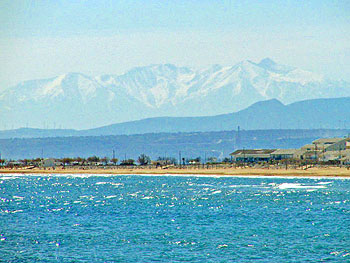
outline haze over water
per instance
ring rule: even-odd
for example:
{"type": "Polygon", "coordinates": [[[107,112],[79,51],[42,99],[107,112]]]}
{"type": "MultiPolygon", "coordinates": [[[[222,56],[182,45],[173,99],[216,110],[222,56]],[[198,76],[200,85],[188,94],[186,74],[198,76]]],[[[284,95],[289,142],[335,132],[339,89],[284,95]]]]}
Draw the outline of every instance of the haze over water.
{"type": "Polygon", "coordinates": [[[271,178],[207,177],[181,176],[159,176],[55,175],[17,176],[0,175],[0,247],[1,261],[10,262],[41,262],[45,261],[62,262],[95,261],[116,262],[185,262],[246,262],[252,260],[260,262],[284,262],[327,261],[350,262],[350,181],[343,179],[271,178]]]}

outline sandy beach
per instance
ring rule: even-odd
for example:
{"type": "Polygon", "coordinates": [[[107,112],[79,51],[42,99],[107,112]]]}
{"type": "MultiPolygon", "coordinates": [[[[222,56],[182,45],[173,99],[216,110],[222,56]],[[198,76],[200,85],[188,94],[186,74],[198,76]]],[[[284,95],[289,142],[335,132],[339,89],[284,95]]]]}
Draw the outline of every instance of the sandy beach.
{"type": "Polygon", "coordinates": [[[237,176],[251,175],[256,176],[293,176],[308,177],[312,176],[321,177],[350,177],[350,170],[345,167],[310,168],[306,170],[302,169],[273,169],[251,168],[212,168],[208,169],[204,168],[169,168],[165,169],[159,168],[147,168],[135,167],[133,168],[108,168],[104,169],[102,168],[90,169],[74,168],[64,169],[60,168],[52,169],[41,169],[37,168],[33,169],[0,169],[0,173],[7,174],[13,173],[30,174],[36,173],[45,174],[89,174],[155,174],[159,175],[164,174],[182,174],[205,175],[237,176]]]}

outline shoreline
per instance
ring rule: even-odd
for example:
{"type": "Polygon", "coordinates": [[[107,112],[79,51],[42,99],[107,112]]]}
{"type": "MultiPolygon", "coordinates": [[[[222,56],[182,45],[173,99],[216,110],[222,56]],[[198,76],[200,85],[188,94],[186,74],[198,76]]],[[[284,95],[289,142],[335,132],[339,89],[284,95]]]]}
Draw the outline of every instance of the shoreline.
{"type": "Polygon", "coordinates": [[[102,174],[119,175],[117,174],[126,175],[202,175],[225,176],[270,176],[299,177],[350,177],[350,172],[347,168],[331,167],[325,168],[310,168],[306,170],[296,169],[273,169],[251,168],[220,168],[206,169],[201,168],[181,169],[177,168],[161,169],[135,168],[111,169],[63,169],[59,168],[55,169],[0,169],[0,174],[102,174]]]}

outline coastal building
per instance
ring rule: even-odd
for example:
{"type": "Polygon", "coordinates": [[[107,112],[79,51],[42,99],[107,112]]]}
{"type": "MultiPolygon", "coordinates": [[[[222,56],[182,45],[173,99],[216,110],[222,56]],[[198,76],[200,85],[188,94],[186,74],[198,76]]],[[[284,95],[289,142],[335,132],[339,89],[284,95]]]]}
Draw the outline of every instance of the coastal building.
{"type": "Polygon", "coordinates": [[[297,159],[306,160],[316,160],[318,157],[318,149],[316,145],[317,144],[308,144],[303,146],[302,146],[299,151],[299,154],[297,159]]]}
{"type": "Polygon", "coordinates": [[[340,151],[348,149],[350,149],[350,137],[346,138],[344,138],[335,143],[330,145],[325,148],[325,151],[340,151]]]}
{"type": "Polygon", "coordinates": [[[349,144],[349,148],[346,149],[343,153],[343,155],[341,159],[342,164],[350,165],[350,142],[349,144]]]}
{"type": "Polygon", "coordinates": [[[282,160],[295,158],[298,150],[296,149],[277,149],[277,150],[271,153],[271,159],[278,160],[282,160]]]}
{"type": "Polygon", "coordinates": [[[316,146],[314,151],[317,155],[319,161],[325,161],[323,162],[332,161],[338,161],[342,163],[344,163],[348,162],[347,155],[350,151],[350,138],[349,137],[345,138],[325,138],[316,140],[312,143],[316,146]]]}
{"type": "Polygon", "coordinates": [[[341,141],[345,139],[342,138],[321,138],[312,142],[315,146],[315,148],[322,149],[324,149],[341,141]]]}
{"type": "Polygon", "coordinates": [[[346,150],[338,151],[327,151],[323,153],[319,156],[319,160],[324,162],[335,161],[339,162],[343,164],[350,164],[350,149],[344,149],[346,150]]]}
{"type": "Polygon", "coordinates": [[[308,144],[303,146],[299,149],[306,152],[311,151],[315,151],[316,147],[316,145],[314,144],[308,144]]]}
{"type": "Polygon", "coordinates": [[[312,142],[312,144],[307,144],[299,149],[300,154],[299,158],[296,153],[296,159],[308,160],[329,161],[336,161],[336,160],[340,161],[341,157],[341,151],[345,151],[346,149],[350,149],[350,138],[321,138],[312,142]]]}
{"type": "Polygon", "coordinates": [[[305,151],[301,149],[296,149],[295,153],[294,154],[293,158],[299,160],[303,160],[304,158],[303,153],[304,155],[305,151]]]}
{"type": "Polygon", "coordinates": [[[278,161],[279,160],[291,159],[302,160],[314,160],[327,162],[328,161],[335,161],[350,164],[350,137],[346,138],[322,138],[315,140],[310,144],[307,144],[298,149],[241,149],[237,150],[230,154],[233,161],[238,162],[254,162],[274,160],[278,161]]]}
{"type": "Polygon", "coordinates": [[[233,161],[238,162],[257,162],[261,161],[280,160],[290,159],[297,158],[301,153],[299,149],[239,149],[229,155],[231,156],[233,161]]]}
{"type": "Polygon", "coordinates": [[[277,150],[275,149],[239,149],[229,155],[231,156],[233,161],[238,162],[250,162],[269,161],[271,158],[271,153],[272,153],[277,150]]]}

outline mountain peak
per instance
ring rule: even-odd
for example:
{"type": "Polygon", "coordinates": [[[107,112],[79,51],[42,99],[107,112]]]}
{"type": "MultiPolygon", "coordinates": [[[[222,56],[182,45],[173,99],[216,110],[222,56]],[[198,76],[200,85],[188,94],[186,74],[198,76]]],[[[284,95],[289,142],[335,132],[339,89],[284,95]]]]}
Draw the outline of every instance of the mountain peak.
{"type": "Polygon", "coordinates": [[[269,67],[267,68],[274,66],[278,64],[270,58],[269,59],[268,57],[263,59],[257,64],[260,66],[265,67],[269,67]]]}
{"type": "Polygon", "coordinates": [[[250,107],[281,107],[285,106],[284,104],[277,99],[273,98],[275,99],[271,99],[260,101],[259,101],[251,105],[250,107]]]}
{"type": "Polygon", "coordinates": [[[60,75],[59,77],[63,78],[64,79],[77,79],[79,78],[90,79],[90,77],[82,73],[76,72],[68,72],[68,73],[60,75]]]}
{"type": "MultiPolygon", "coordinates": [[[[247,60],[242,61],[232,66],[226,66],[214,65],[206,68],[194,69],[190,67],[180,67],[170,64],[161,64],[135,68],[121,75],[106,75],[99,77],[90,77],[84,74],[72,72],[48,79],[28,81],[0,92],[0,116],[4,116],[3,123],[16,125],[29,122],[37,126],[41,124],[43,119],[53,122],[60,120],[60,124],[76,128],[91,127],[104,124],[157,116],[192,116],[221,114],[230,112],[233,108],[237,111],[257,101],[275,98],[284,103],[290,103],[304,99],[349,96],[349,82],[340,83],[332,81],[326,81],[312,73],[276,63],[271,58],[266,58],[257,63],[247,60]]],[[[264,102],[261,107],[265,109],[281,103],[276,100],[264,102]]]]}
{"type": "Polygon", "coordinates": [[[282,65],[275,62],[275,61],[270,58],[264,58],[257,64],[258,66],[267,70],[270,71],[281,74],[285,74],[296,68],[284,65],[282,65]]]}

